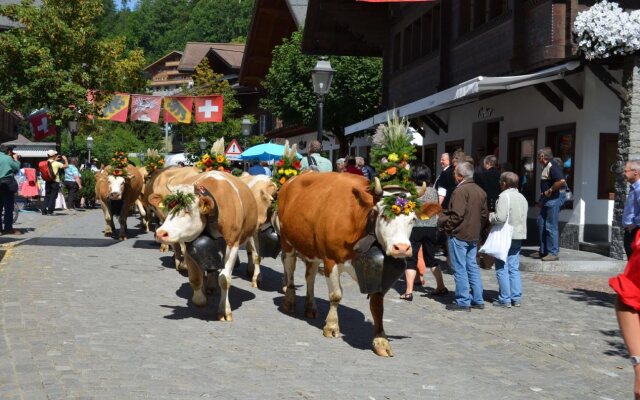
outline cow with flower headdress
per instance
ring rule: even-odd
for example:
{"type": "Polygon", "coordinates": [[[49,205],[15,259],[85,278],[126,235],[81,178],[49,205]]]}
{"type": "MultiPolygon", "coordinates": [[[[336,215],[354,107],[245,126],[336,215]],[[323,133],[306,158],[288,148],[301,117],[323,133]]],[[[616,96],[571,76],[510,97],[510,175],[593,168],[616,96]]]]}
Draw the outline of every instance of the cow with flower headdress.
{"type": "Polygon", "coordinates": [[[418,190],[410,180],[409,162],[414,159],[411,137],[406,134],[407,124],[394,118],[385,126],[380,127],[374,138],[375,146],[372,150],[372,162],[381,177],[370,184],[366,178],[352,174],[336,173],[303,173],[285,183],[278,193],[278,208],[274,223],[279,229],[283,256],[285,283],[284,312],[294,312],[296,299],[295,294],[294,273],[297,255],[306,263],[307,293],[305,303],[305,316],[314,318],[318,316],[314,296],[314,280],[320,263],[324,263],[324,274],[328,283],[330,306],[323,332],[326,337],[338,337],[340,333],[337,308],[343,296],[339,278],[341,272],[347,272],[358,281],[361,292],[369,295],[374,327],[373,351],[379,356],[392,356],[393,352],[383,329],[383,299],[386,292],[404,271],[406,257],[411,257],[412,250],[409,238],[416,216],[428,212],[416,199],[426,190],[424,186],[418,190]]]}
{"type": "Polygon", "coordinates": [[[110,237],[115,230],[115,225],[112,218],[117,215],[120,227],[119,236],[120,241],[127,239],[127,227],[126,223],[130,208],[139,199],[143,186],[143,178],[138,168],[129,164],[126,154],[122,151],[116,151],[113,156],[111,162],[103,171],[96,174],[96,186],[95,184],[96,198],[100,201],[104,216],[106,225],[104,231],[105,236],[110,237]]]}

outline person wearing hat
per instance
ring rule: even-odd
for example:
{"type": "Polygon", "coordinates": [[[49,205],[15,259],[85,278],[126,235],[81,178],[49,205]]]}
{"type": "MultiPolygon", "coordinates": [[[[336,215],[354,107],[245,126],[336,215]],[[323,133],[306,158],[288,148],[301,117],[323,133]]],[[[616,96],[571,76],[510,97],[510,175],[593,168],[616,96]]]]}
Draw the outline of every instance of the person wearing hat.
{"type": "Polygon", "coordinates": [[[42,210],[42,215],[52,215],[55,208],[55,203],[59,193],[61,180],[60,179],[60,171],[68,167],[68,162],[66,156],[58,156],[57,150],[47,150],[48,161],[51,165],[51,168],[55,177],[55,181],[47,181],[45,184],[45,195],[44,204],[42,210]],[[65,163],[59,161],[61,160],[65,163]]]}
{"type": "Polygon", "coordinates": [[[0,216],[3,216],[0,222],[0,229],[3,234],[15,234],[20,233],[13,229],[13,221],[15,194],[18,188],[17,182],[15,179],[15,173],[19,171],[20,165],[19,156],[13,152],[8,146],[2,145],[0,148],[0,216]]]}

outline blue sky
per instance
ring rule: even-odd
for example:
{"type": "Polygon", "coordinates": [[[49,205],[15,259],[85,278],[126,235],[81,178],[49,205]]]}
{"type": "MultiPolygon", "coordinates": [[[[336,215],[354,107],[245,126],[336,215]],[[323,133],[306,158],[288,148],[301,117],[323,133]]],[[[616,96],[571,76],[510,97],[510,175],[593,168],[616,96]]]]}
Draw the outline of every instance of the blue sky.
{"type": "MultiPolygon", "coordinates": [[[[138,0],[126,0],[127,5],[128,3],[128,8],[131,9],[135,8],[138,2],[138,0]]],[[[120,10],[122,8],[123,4],[123,0],[114,0],[115,4],[117,10],[120,10]]]]}

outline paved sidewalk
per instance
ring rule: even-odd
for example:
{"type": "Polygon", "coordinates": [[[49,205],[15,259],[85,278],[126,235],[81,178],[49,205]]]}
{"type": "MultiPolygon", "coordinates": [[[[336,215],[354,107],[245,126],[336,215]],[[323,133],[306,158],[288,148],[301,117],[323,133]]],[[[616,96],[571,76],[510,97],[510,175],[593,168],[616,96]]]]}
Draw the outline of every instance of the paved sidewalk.
{"type": "MultiPolygon", "coordinates": [[[[15,228],[36,228],[19,237],[0,236],[0,242],[7,251],[0,265],[0,399],[338,399],[629,399],[632,392],[632,373],[617,326],[612,304],[614,298],[605,281],[610,274],[580,273],[523,273],[524,296],[522,308],[474,310],[470,313],[448,312],[444,308],[454,297],[428,297],[428,289],[416,293],[412,303],[401,302],[397,295],[405,290],[403,281],[390,291],[385,302],[385,327],[396,355],[388,359],[377,357],[370,351],[371,325],[367,300],[348,275],[343,276],[344,297],[339,312],[343,337],[330,340],[322,336],[322,324],[328,308],[326,283],[318,276],[316,294],[321,319],[309,320],[302,316],[304,288],[303,270],[300,263],[295,275],[299,286],[297,316],[285,315],[281,310],[283,295],[278,292],[282,276],[280,260],[266,259],[263,263],[264,288],[254,290],[245,276],[246,253],[241,251],[241,264],[234,277],[231,298],[234,321],[228,324],[215,321],[217,297],[203,310],[190,305],[191,290],[186,279],[175,271],[169,254],[159,252],[151,234],[143,234],[132,217],[129,221],[133,238],[123,242],[102,237],[103,221],[99,209],[52,217],[24,214],[15,228]]],[[[498,295],[494,271],[482,271],[487,301],[498,295]]],[[[452,275],[445,274],[445,283],[453,290],[452,275]]]]}

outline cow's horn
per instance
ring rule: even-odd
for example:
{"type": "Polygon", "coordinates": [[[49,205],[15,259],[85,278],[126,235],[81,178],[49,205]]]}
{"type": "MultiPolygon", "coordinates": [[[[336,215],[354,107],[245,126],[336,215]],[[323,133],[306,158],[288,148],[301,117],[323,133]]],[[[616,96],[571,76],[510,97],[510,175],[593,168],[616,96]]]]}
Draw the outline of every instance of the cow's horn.
{"type": "Polygon", "coordinates": [[[374,191],[376,195],[382,195],[383,193],[383,192],[380,181],[378,177],[375,177],[375,189],[374,191]]]}
{"type": "Polygon", "coordinates": [[[417,196],[418,198],[423,196],[427,189],[426,183],[423,180],[422,186],[418,189],[417,190],[417,196]]]}

